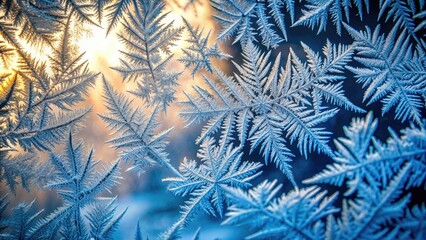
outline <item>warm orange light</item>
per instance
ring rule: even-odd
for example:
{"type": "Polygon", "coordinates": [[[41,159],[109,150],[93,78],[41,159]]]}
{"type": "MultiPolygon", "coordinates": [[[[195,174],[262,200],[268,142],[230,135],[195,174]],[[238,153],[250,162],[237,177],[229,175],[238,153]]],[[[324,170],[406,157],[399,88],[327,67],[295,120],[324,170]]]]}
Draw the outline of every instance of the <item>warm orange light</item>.
{"type": "Polygon", "coordinates": [[[16,76],[16,72],[0,72],[0,81],[1,79],[0,86],[0,102],[4,101],[9,92],[12,90],[12,87],[15,81],[16,76]]]}
{"type": "Polygon", "coordinates": [[[101,27],[90,25],[87,26],[88,32],[87,36],[83,36],[78,42],[78,46],[80,47],[81,51],[85,52],[85,55],[89,62],[91,68],[94,71],[104,72],[111,66],[115,66],[119,64],[119,60],[120,56],[119,49],[121,49],[120,43],[115,32],[111,32],[106,36],[106,24],[102,24],[104,25],[101,27]]]}

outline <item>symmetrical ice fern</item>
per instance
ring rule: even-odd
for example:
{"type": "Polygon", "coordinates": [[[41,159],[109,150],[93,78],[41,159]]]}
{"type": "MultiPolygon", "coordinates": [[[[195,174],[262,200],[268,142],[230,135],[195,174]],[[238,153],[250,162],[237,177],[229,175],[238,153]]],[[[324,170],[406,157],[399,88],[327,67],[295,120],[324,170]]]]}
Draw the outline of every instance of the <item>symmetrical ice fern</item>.
{"type": "Polygon", "coordinates": [[[34,59],[31,54],[17,49],[19,70],[12,70],[2,78],[2,90],[0,108],[0,150],[5,157],[1,161],[1,171],[7,172],[8,184],[13,184],[13,178],[20,175],[24,185],[28,182],[30,173],[23,178],[24,174],[17,174],[24,169],[15,164],[16,156],[6,157],[9,152],[20,147],[29,152],[17,158],[25,161],[27,170],[31,173],[36,173],[30,170],[36,165],[34,155],[35,150],[49,150],[63,139],[65,135],[79,123],[91,108],[76,109],[72,107],[83,100],[83,96],[87,94],[88,89],[92,86],[97,75],[89,70],[87,60],[83,60],[83,54],[76,54],[70,39],[70,18],[64,25],[63,31],[57,34],[57,44],[53,44],[52,54],[47,62],[34,59]]]}
{"type": "Polygon", "coordinates": [[[46,177],[50,174],[51,170],[50,166],[45,164],[41,164],[37,162],[33,154],[28,153],[24,153],[16,155],[9,155],[7,151],[1,150],[0,153],[0,181],[8,186],[13,193],[16,193],[17,185],[21,184],[23,188],[30,192],[30,186],[39,186],[45,183],[46,177]]]}
{"type": "Polygon", "coordinates": [[[226,39],[236,34],[233,44],[240,41],[244,44],[248,42],[255,41],[257,33],[262,37],[262,44],[269,48],[269,47],[276,48],[280,42],[287,39],[286,26],[284,16],[284,8],[287,10],[293,24],[294,18],[294,0],[277,0],[257,1],[251,0],[247,1],[239,0],[212,0],[213,6],[217,13],[215,17],[221,25],[222,29],[217,38],[220,39],[226,39]],[[256,29],[253,19],[257,19],[256,23],[257,27],[256,29]],[[278,29],[282,34],[277,33],[278,29]]]}
{"type": "MultiPolygon", "coordinates": [[[[424,129],[410,128],[404,131],[405,135],[399,138],[394,135],[388,141],[386,146],[373,139],[376,150],[368,150],[377,122],[372,117],[371,112],[365,120],[355,119],[350,128],[344,129],[348,138],[335,141],[339,151],[335,158],[336,163],[327,167],[324,172],[304,182],[309,183],[327,182],[341,186],[344,181],[350,190],[344,195],[352,195],[356,198],[344,199],[340,217],[336,219],[334,215],[339,211],[331,205],[336,198],[336,194],[328,198],[324,198],[325,192],[319,193],[320,189],[313,187],[292,192],[277,199],[274,199],[281,186],[275,187],[275,183],[264,182],[247,193],[238,188],[228,192],[230,198],[233,203],[224,223],[247,226],[255,230],[247,239],[280,239],[285,238],[292,239],[296,238],[311,239],[344,239],[409,238],[416,235],[414,231],[420,229],[424,224],[424,207],[414,207],[412,212],[403,210],[407,208],[411,194],[403,194],[404,189],[421,186],[425,181],[426,152],[424,148],[426,137],[424,129]],[[328,216],[327,224],[322,220],[328,216]]],[[[420,232],[417,236],[421,236],[425,233],[420,232]]]]}
{"type": "MultiPolygon", "coordinates": [[[[338,227],[334,226],[335,230],[327,232],[332,239],[369,239],[378,238],[393,239],[397,238],[398,231],[399,229],[392,226],[391,222],[396,221],[403,216],[404,211],[410,198],[410,194],[401,197],[404,187],[404,183],[408,175],[409,165],[403,167],[399,173],[387,184],[385,180],[382,186],[372,186],[365,182],[361,184],[361,187],[357,194],[357,198],[353,200],[344,201],[342,206],[341,219],[337,220],[338,227]]],[[[329,225],[337,224],[330,220],[329,225]]],[[[328,229],[334,229],[330,225],[328,229]]]]}
{"type": "MultiPolygon", "coordinates": [[[[403,194],[404,189],[423,186],[425,181],[426,151],[424,147],[426,142],[426,134],[423,128],[419,129],[413,126],[403,131],[404,135],[400,138],[391,130],[391,135],[386,144],[382,144],[372,136],[377,126],[377,120],[373,120],[371,112],[365,119],[355,119],[349,128],[345,128],[346,138],[342,138],[335,142],[338,150],[334,159],[336,163],[330,165],[321,173],[304,182],[309,183],[328,183],[340,186],[345,182],[348,188],[346,195],[356,195],[355,200],[344,200],[341,217],[338,221],[330,219],[328,229],[331,238],[344,239],[371,238],[407,238],[413,229],[418,229],[423,222],[409,219],[414,217],[410,212],[404,213],[403,209],[407,207],[410,200],[410,194],[403,194]],[[412,221],[410,227],[395,228],[394,223],[405,225],[412,221]],[[363,214],[363,218],[358,218],[359,214],[363,214]],[[371,142],[374,147],[370,146],[371,142]]],[[[415,207],[416,214],[420,216],[419,207],[415,207]]]]}
{"type": "Polygon", "coordinates": [[[341,186],[346,183],[348,190],[347,195],[351,194],[365,186],[363,182],[368,181],[370,187],[378,187],[382,184],[378,179],[385,181],[389,181],[399,170],[403,166],[409,163],[411,167],[407,170],[410,176],[405,184],[406,188],[425,186],[426,174],[426,133],[424,124],[420,129],[413,126],[402,131],[404,135],[400,137],[390,128],[391,137],[385,145],[372,136],[377,129],[377,120],[373,120],[373,116],[370,112],[365,119],[355,119],[349,128],[345,128],[346,138],[341,138],[335,141],[338,152],[334,156],[335,163],[327,166],[327,169],[321,173],[305,181],[305,183],[326,183],[341,186]]]}
{"type": "Polygon", "coordinates": [[[184,196],[190,195],[190,198],[183,207],[181,219],[172,228],[176,228],[186,224],[191,218],[195,214],[201,211],[213,215],[217,213],[222,217],[225,209],[230,202],[225,194],[229,187],[245,188],[252,185],[248,182],[260,174],[258,171],[262,165],[257,163],[242,162],[242,154],[240,148],[234,148],[231,144],[227,146],[216,146],[213,139],[208,138],[201,144],[201,148],[198,153],[198,157],[202,160],[200,164],[193,160],[184,159],[179,168],[181,175],[177,178],[169,178],[164,180],[170,182],[169,190],[177,195],[184,196]]]}
{"type": "Polygon", "coordinates": [[[326,191],[320,192],[319,188],[312,187],[291,192],[280,197],[276,197],[282,185],[276,186],[276,181],[271,182],[265,181],[247,192],[237,188],[230,190],[229,193],[232,203],[230,210],[227,214],[227,219],[222,223],[244,226],[252,229],[245,239],[322,239],[324,234],[325,225],[323,219],[328,215],[339,211],[332,206],[337,196],[336,194],[330,197],[325,197],[326,191]]]}
{"type": "Polygon", "coordinates": [[[425,107],[426,102],[425,98],[426,80],[425,76],[426,72],[426,57],[424,51],[420,50],[414,51],[404,29],[398,37],[398,26],[393,27],[387,37],[380,35],[380,25],[377,26],[373,32],[367,27],[365,31],[357,31],[348,25],[345,26],[349,33],[354,39],[357,52],[355,59],[365,67],[361,68],[355,67],[348,67],[352,72],[356,74],[357,81],[367,88],[364,95],[364,101],[368,100],[367,105],[379,100],[383,103],[382,114],[387,113],[391,108],[395,107],[395,119],[403,121],[409,119],[421,124],[422,112],[425,107]]]}
{"type": "Polygon", "coordinates": [[[1,145],[9,146],[18,143],[23,147],[28,150],[33,147],[40,149],[47,149],[59,141],[69,127],[79,121],[89,110],[89,108],[83,108],[72,111],[68,108],[83,100],[83,96],[87,94],[88,88],[92,85],[97,74],[91,72],[87,66],[87,60],[82,60],[83,54],[76,55],[71,47],[68,21],[63,31],[59,37],[60,41],[54,50],[49,62],[51,66],[53,74],[49,74],[46,69],[47,63],[36,61],[28,58],[26,64],[22,69],[11,74],[12,81],[15,86],[10,90],[9,97],[4,107],[6,114],[0,116],[0,120],[4,123],[5,128],[0,134],[0,139],[1,145]],[[59,114],[55,114],[52,107],[56,107],[60,109],[59,114]]]}
{"type": "Polygon", "coordinates": [[[9,203],[7,200],[6,202],[7,194],[0,199],[0,214],[1,218],[0,223],[0,235],[1,239],[27,239],[26,236],[29,229],[34,225],[37,220],[37,218],[44,211],[36,211],[34,205],[35,201],[28,203],[21,203],[14,207],[11,211],[12,213],[10,217],[7,217],[5,213],[6,208],[9,203]]]}
{"type": "Polygon", "coordinates": [[[135,9],[127,12],[128,17],[123,19],[122,30],[119,37],[126,49],[122,51],[124,57],[121,61],[121,65],[113,68],[120,72],[125,80],[133,80],[137,82],[137,89],[131,92],[146,101],[150,105],[154,105],[161,104],[164,110],[175,99],[174,95],[178,77],[180,73],[173,72],[166,69],[173,56],[170,51],[170,48],[179,37],[183,28],[173,28],[173,22],[163,23],[168,13],[163,13],[164,2],[160,0],[139,0],[135,6],[135,9]]]}
{"type": "Polygon", "coordinates": [[[327,22],[331,19],[336,27],[336,30],[339,35],[341,34],[342,24],[345,20],[349,22],[349,18],[350,14],[352,8],[356,7],[359,16],[362,20],[364,13],[363,9],[365,4],[365,7],[368,14],[369,11],[369,0],[308,0],[308,3],[305,5],[306,9],[302,11],[303,15],[300,19],[295,22],[293,26],[305,25],[313,29],[318,26],[318,33],[326,30],[327,22]]]}
{"type": "Polygon", "coordinates": [[[107,204],[95,200],[102,191],[108,190],[117,183],[118,177],[118,163],[114,163],[110,168],[106,168],[101,172],[94,167],[99,163],[93,160],[93,150],[91,150],[88,156],[84,155],[81,143],[74,144],[71,133],[68,139],[65,156],[60,156],[54,153],[51,153],[50,159],[56,170],[56,177],[46,186],[52,189],[57,189],[59,195],[64,201],[63,206],[57,209],[46,217],[40,218],[42,211],[34,211],[34,201],[28,204],[22,203],[13,208],[10,215],[4,214],[6,207],[9,203],[5,200],[7,196],[3,196],[0,200],[0,213],[1,217],[0,226],[0,236],[4,239],[52,239],[56,238],[75,239],[112,239],[112,235],[122,217],[126,210],[114,217],[114,213],[116,208],[115,199],[107,204]],[[83,218],[87,218],[90,224],[88,230],[83,218]],[[84,210],[88,213],[83,214],[84,210]]]}
{"type": "MultiPolygon", "coordinates": [[[[3,24],[10,24],[19,28],[19,38],[25,39],[29,43],[34,45],[41,44],[46,44],[53,39],[53,36],[57,30],[59,30],[63,16],[63,7],[59,1],[50,0],[36,1],[7,0],[7,1],[0,1],[0,13],[1,17],[0,22],[3,24]]],[[[0,36],[8,35],[6,28],[0,27],[0,36]]],[[[17,45],[17,41],[12,43],[17,45]]],[[[11,31],[17,31],[15,29],[11,31]]]]}
{"type": "Polygon", "coordinates": [[[94,3],[95,0],[86,0],[74,1],[76,0],[66,1],[62,0],[60,1],[63,6],[64,10],[70,12],[66,15],[74,17],[77,21],[79,23],[86,22],[93,25],[99,25],[96,21],[96,9],[97,11],[96,6],[94,3]]]}
{"type": "Polygon", "coordinates": [[[56,170],[56,175],[55,179],[48,183],[47,187],[53,189],[57,189],[59,195],[64,201],[63,206],[59,208],[45,218],[40,220],[29,232],[29,238],[39,238],[43,236],[51,236],[55,234],[59,234],[67,239],[78,239],[90,236],[100,239],[99,236],[107,237],[114,229],[118,221],[121,217],[123,212],[116,218],[112,218],[114,211],[114,201],[104,207],[97,205],[88,213],[87,217],[90,222],[90,231],[87,230],[83,220],[84,216],[82,212],[88,206],[95,203],[97,196],[102,192],[116,185],[119,178],[119,170],[117,162],[102,171],[97,170],[95,166],[99,163],[93,159],[93,151],[92,149],[86,157],[83,151],[83,146],[81,142],[74,144],[71,133],[69,135],[65,155],[61,156],[54,153],[50,153],[50,159],[56,170]],[[100,211],[105,215],[99,215],[100,211]]]}
{"type": "Polygon", "coordinates": [[[116,208],[117,208],[116,203],[116,198],[107,203],[99,203],[95,204],[89,212],[87,216],[91,228],[90,232],[90,236],[94,239],[114,239],[113,234],[117,229],[119,222],[125,214],[127,209],[121,212],[119,215],[115,216],[116,208]]]}
{"type": "MultiPolygon", "coordinates": [[[[105,7],[106,14],[105,14],[108,21],[107,34],[108,34],[124,19],[126,15],[132,8],[132,7],[136,6],[137,2],[136,0],[122,0],[118,1],[107,1],[111,3],[105,7]]],[[[97,5],[99,10],[97,11],[99,14],[100,19],[103,15],[105,1],[101,0],[98,0],[99,3],[97,5]]]]}
{"type": "Polygon", "coordinates": [[[194,29],[187,20],[183,18],[186,28],[190,34],[188,39],[186,41],[191,44],[186,49],[182,49],[185,56],[179,59],[180,62],[184,63],[186,68],[193,67],[192,73],[193,77],[199,69],[205,69],[212,73],[213,69],[211,60],[214,58],[219,59],[226,59],[232,56],[222,53],[217,43],[210,47],[207,46],[207,42],[210,34],[210,32],[203,38],[203,30],[199,30],[198,27],[194,29]]]}
{"type": "Polygon", "coordinates": [[[111,129],[120,134],[119,136],[109,141],[116,149],[124,149],[121,153],[120,160],[132,163],[132,169],[140,171],[145,167],[151,166],[157,164],[167,166],[171,169],[174,169],[169,162],[168,154],[164,151],[167,144],[165,140],[172,129],[167,130],[159,133],[154,132],[159,124],[157,117],[158,106],[149,116],[145,116],[144,109],[140,108],[132,109],[132,102],[125,95],[117,93],[107,81],[103,78],[104,88],[104,99],[109,113],[100,115],[102,119],[106,122],[111,129]]]}
{"type": "Polygon", "coordinates": [[[425,9],[426,4],[424,0],[417,1],[409,0],[380,0],[380,6],[379,19],[386,14],[386,21],[392,18],[392,22],[399,27],[403,27],[414,40],[418,43],[420,43],[419,35],[418,37],[416,33],[417,26],[416,28],[415,18],[418,13],[425,9]]]}
{"type": "Polygon", "coordinates": [[[282,132],[285,132],[291,143],[296,142],[301,153],[305,156],[313,150],[333,155],[331,149],[327,144],[329,133],[317,125],[325,121],[337,113],[337,109],[328,109],[322,105],[323,101],[357,111],[363,111],[354,105],[343,95],[342,81],[345,77],[339,75],[352,56],[352,47],[341,46],[333,46],[329,41],[324,49],[327,59],[322,59],[307,46],[303,45],[308,58],[308,64],[303,64],[291,50],[285,69],[280,67],[280,54],[272,65],[268,60],[271,52],[264,54],[250,42],[243,50],[244,62],[243,66],[234,63],[240,74],[235,74],[235,78],[225,76],[220,70],[214,69],[215,74],[219,77],[220,83],[214,82],[204,76],[205,81],[211,90],[211,93],[199,87],[195,87],[195,95],[187,95],[188,100],[182,103],[183,111],[179,114],[186,119],[188,125],[209,120],[197,141],[199,143],[222,128],[221,136],[232,136],[236,128],[239,137],[239,141],[244,145],[247,139],[251,141],[251,151],[259,147],[265,158],[265,163],[274,162],[287,176],[292,182],[296,186],[293,176],[288,163],[293,155],[286,147],[282,132]]]}

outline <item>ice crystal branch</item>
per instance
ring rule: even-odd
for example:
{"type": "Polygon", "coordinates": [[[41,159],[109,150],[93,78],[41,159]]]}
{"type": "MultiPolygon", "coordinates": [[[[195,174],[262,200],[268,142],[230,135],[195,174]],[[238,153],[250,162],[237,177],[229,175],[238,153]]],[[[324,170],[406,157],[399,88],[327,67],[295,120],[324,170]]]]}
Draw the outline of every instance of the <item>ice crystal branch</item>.
{"type": "Polygon", "coordinates": [[[156,133],[156,128],[160,125],[157,119],[158,105],[148,117],[144,112],[143,108],[132,109],[132,102],[125,95],[117,93],[107,81],[103,78],[104,88],[104,99],[109,113],[100,115],[103,120],[108,124],[109,128],[120,134],[119,136],[109,141],[116,148],[123,149],[120,156],[121,161],[133,163],[131,168],[141,172],[143,168],[157,164],[168,167],[172,171],[179,175],[178,171],[171,165],[165,148],[167,144],[165,140],[172,129],[169,129],[162,132],[156,133]]]}
{"type": "Polygon", "coordinates": [[[276,196],[282,185],[276,185],[276,181],[271,182],[265,181],[247,192],[237,188],[230,190],[229,193],[232,203],[230,210],[227,214],[227,219],[222,223],[249,227],[251,230],[245,239],[323,239],[324,229],[325,223],[321,220],[328,215],[339,211],[332,206],[337,196],[336,194],[326,198],[326,192],[314,187],[293,191],[280,197],[276,196]]]}
{"type": "Polygon", "coordinates": [[[337,108],[328,109],[320,104],[323,100],[336,105],[360,112],[364,111],[350,102],[343,94],[341,81],[346,78],[338,74],[343,72],[345,64],[349,62],[353,52],[352,47],[342,46],[334,46],[328,41],[324,51],[326,58],[322,59],[306,45],[303,46],[308,58],[308,64],[303,64],[291,50],[285,68],[280,67],[280,54],[273,63],[269,62],[270,52],[264,53],[250,43],[243,49],[244,62],[242,66],[234,63],[239,72],[232,77],[225,76],[220,70],[214,69],[215,74],[219,77],[219,83],[213,81],[204,76],[205,81],[211,92],[198,87],[194,87],[195,93],[191,95],[187,94],[188,100],[181,103],[183,110],[180,114],[187,122],[189,126],[193,124],[208,120],[197,142],[203,141],[206,137],[211,136],[221,128],[223,129],[222,136],[232,135],[236,129],[240,142],[244,145],[247,140],[251,140],[251,151],[259,147],[265,158],[265,163],[274,162],[296,186],[289,163],[293,154],[287,149],[283,135],[283,131],[291,143],[296,142],[301,153],[306,157],[308,152],[315,150],[332,156],[333,154],[327,143],[329,133],[317,125],[325,121],[337,113],[337,108]]]}
{"type": "Polygon", "coordinates": [[[321,32],[326,30],[327,22],[331,19],[336,27],[336,30],[339,35],[341,35],[342,24],[345,19],[348,23],[351,10],[355,7],[361,20],[363,19],[364,12],[363,8],[364,4],[368,14],[369,10],[369,0],[323,0],[319,1],[315,0],[308,0],[304,10],[302,10],[303,15],[300,19],[295,22],[293,26],[305,25],[313,29],[318,26],[318,30],[317,34],[321,32]]]}
{"type": "Polygon", "coordinates": [[[233,44],[240,41],[243,45],[248,42],[255,41],[256,35],[260,35],[262,39],[262,44],[268,48],[276,48],[283,40],[287,40],[287,36],[284,12],[284,8],[287,10],[293,24],[294,18],[294,0],[275,0],[259,1],[225,0],[212,0],[213,6],[217,13],[215,17],[221,25],[222,29],[217,38],[220,39],[226,39],[236,34],[233,44]],[[256,23],[257,27],[256,29],[253,19],[257,19],[256,23]],[[281,32],[281,36],[277,33],[277,29],[281,32]]]}
{"type": "Polygon", "coordinates": [[[137,89],[131,92],[146,101],[151,106],[161,104],[164,110],[175,99],[174,95],[178,77],[180,73],[168,71],[167,67],[173,56],[171,53],[170,48],[180,36],[182,28],[173,28],[173,22],[163,22],[168,13],[163,13],[164,2],[160,0],[141,0],[136,3],[135,10],[126,12],[128,16],[121,21],[123,29],[119,35],[119,37],[126,49],[122,51],[123,59],[121,59],[121,65],[113,68],[121,73],[125,80],[133,80],[137,82],[137,89]]]}
{"type": "Polygon", "coordinates": [[[183,18],[186,28],[190,34],[188,39],[186,41],[191,45],[183,50],[184,56],[178,60],[185,64],[185,67],[188,68],[193,66],[192,75],[194,76],[196,72],[200,69],[204,69],[209,71],[210,73],[213,72],[213,68],[211,60],[214,58],[221,59],[226,59],[231,58],[231,56],[222,52],[219,47],[217,43],[210,47],[207,46],[208,39],[210,34],[210,32],[203,38],[203,30],[199,30],[199,28],[193,28],[187,20],[183,18]]]}
{"type": "Polygon", "coordinates": [[[367,105],[380,100],[383,105],[382,110],[382,114],[387,113],[391,108],[395,107],[395,118],[404,121],[409,119],[421,124],[422,112],[425,108],[425,97],[426,77],[425,79],[426,59],[424,51],[414,51],[406,34],[405,30],[398,36],[398,27],[395,25],[387,36],[380,34],[380,25],[377,26],[373,32],[367,27],[365,31],[357,31],[345,23],[345,27],[354,39],[357,52],[355,59],[364,66],[363,68],[353,67],[348,67],[356,76],[358,82],[363,84],[363,88],[367,88],[364,95],[364,101],[368,100],[367,105]]]}
{"type": "Polygon", "coordinates": [[[193,160],[184,159],[179,168],[181,176],[177,178],[169,178],[164,180],[170,182],[169,190],[176,195],[185,196],[189,195],[190,199],[186,202],[182,209],[182,215],[178,222],[173,226],[169,232],[173,232],[173,229],[179,228],[185,225],[193,218],[194,214],[201,211],[215,216],[217,214],[222,218],[229,201],[225,194],[228,187],[246,188],[252,185],[248,182],[261,174],[258,171],[262,165],[258,163],[243,162],[241,148],[234,148],[232,144],[219,146],[215,145],[213,139],[206,139],[201,146],[197,156],[202,160],[200,164],[193,160]]]}
{"type": "Polygon", "coordinates": [[[411,174],[405,185],[407,188],[415,186],[416,187],[423,185],[426,178],[426,150],[424,147],[426,143],[426,133],[423,127],[419,129],[413,126],[402,131],[404,135],[400,137],[391,129],[389,129],[391,136],[385,144],[376,139],[373,135],[377,128],[377,119],[374,120],[371,112],[364,119],[354,119],[350,127],[344,129],[346,134],[346,138],[340,138],[334,142],[338,151],[334,156],[335,163],[328,165],[323,172],[309,179],[305,180],[305,183],[326,183],[341,186],[346,182],[348,189],[347,195],[351,194],[363,187],[363,182],[367,181],[369,186],[379,186],[384,182],[389,181],[406,163],[411,163],[410,167],[407,171],[411,174]]]}
{"type": "MultiPolygon", "coordinates": [[[[95,202],[95,198],[102,192],[107,191],[109,192],[112,187],[118,183],[119,175],[119,171],[118,162],[113,163],[111,167],[106,167],[101,171],[94,167],[99,163],[93,159],[93,149],[86,156],[83,152],[83,146],[81,142],[75,143],[72,138],[72,134],[70,132],[68,139],[64,156],[58,155],[54,153],[50,153],[50,160],[56,169],[55,179],[49,182],[47,187],[53,189],[57,189],[59,195],[64,201],[63,206],[59,208],[45,218],[41,219],[31,230],[29,236],[31,238],[54,234],[50,231],[58,226],[60,234],[66,238],[71,238],[75,239],[84,237],[89,235],[83,220],[83,216],[82,212],[85,207],[95,202]]],[[[99,235],[106,237],[112,232],[117,223],[124,213],[123,211],[116,219],[111,219],[114,212],[114,201],[101,210],[101,206],[95,206],[88,216],[91,226],[90,234],[96,234],[92,237],[99,237],[99,235]],[[104,216],[95,213],[101,211],[105,214],[104,216]]]]}

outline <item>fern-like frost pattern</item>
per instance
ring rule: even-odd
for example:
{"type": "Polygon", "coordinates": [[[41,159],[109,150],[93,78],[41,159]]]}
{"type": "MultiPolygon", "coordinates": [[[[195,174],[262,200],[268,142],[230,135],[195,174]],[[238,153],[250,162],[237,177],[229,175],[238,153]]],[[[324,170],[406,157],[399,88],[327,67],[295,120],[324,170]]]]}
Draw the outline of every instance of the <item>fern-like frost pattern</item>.
{"type": "MultiPolygon", "coordinates": [[[[426,41],[426,2],[409,0],[306,0],[197,0],[175,1],[151,0],[7,0],[0,2],[0,182],[0,239],[118,239],[121,232],[119,222],[129,221],[127,208],[116,194],[119,181],[128,183],[132,173],[121,174],[122,166],[137,172],[140,181],[151,182],[166,175],[156,194],[173,194],[182,198],[180,209],[167,224],[154,218],[156,210],[150,210],[149,219],[160,239],[205,238],[204,226],[187,235],[188,227],[198,223],[209,225],[206,233],[233,234],[230,239],[426,239],[426,210],[424,196],[426,185],[426,41]],[[108,71],[92,71],[92,61],[80,48],[81,40],[90,29],[104,30],[105,38],[115,34],[121,43],[119,63],[109,67],[122,78],[113,80],[108,71]],[[95,160],[95,151],[84,147],[83,141],[77,140],[82,126],[95,117],[105,124],[110,134],[105,144],[117,151],[118,157],[108,165],[95,160]],[[173,151],[195,134],[196,158],[187,152],[180,163],[173,151]],[[53,209],[40,207],[38,192],[45,188],[58,196],[53,209]],[[201,6],[216,24],[212,30],[206,32],[203,20],[194,25],[194,15],[198,19],[201,6]],[[102,91],[101,103],[91,107],[84,103],[92,88],[102,91]],[[163,127],[176,111],[187,127],[163,127]],[[222,227],[233,231],[210,229],[209,221],[196,221],[203,217],[222,221],[222,227]],[[16,203],[21,196],[21,187],[37,198],[16,203]],[[310,29],[317,39],[299,39],[310,29]],[[353,120],[340,134],[340,127],[349,117],[353,120]],[[153,174],[159,169],[167,169],[167,174],[153,174]],[[122,79],[123,88],[111,84],[122,79]],[[305,176],[313,169],[318,169],[314,175],[305,176]],[[170,141],[182,136],[183,142],[170,141]],[[99,109],[102,104],[105,110],[91,114],[99,109]],[[183,16],[175,16],[180,11],[185,11],[183,16]]],[[[137,240],[150,238],[151,231],[141,219],[130,224],[132,237],[137,240]]],[[[131,209],[133,216],[141,209],[131,209]]]]}

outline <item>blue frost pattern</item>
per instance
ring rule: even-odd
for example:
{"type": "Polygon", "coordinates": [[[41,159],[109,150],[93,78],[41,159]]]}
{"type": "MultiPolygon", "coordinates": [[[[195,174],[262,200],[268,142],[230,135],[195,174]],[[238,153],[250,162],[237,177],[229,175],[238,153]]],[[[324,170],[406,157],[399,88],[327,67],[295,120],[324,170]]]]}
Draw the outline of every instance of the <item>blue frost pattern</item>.
{"type": "Polygon", "coordinates": [[[285,173],[295,187],[296,185],[289,163],[293,155],[286,146],[283,135],[290,140],[290,143],[297,142],[297,146],[302,154],[306,157],[310,151],[317,151],[332,156],[332,150],[327,144],[330,133],[318,125],[326,121],[337,113],[338,108],[329,108],[323,105],[323,101],[355,111],[364,112],[345,97],[342,87],[342,81],[346,78],[340,75],[345,65],[350,61],[353,51],[352,47],[340,45],[335,46],[328,42],[323,51],[327,57],[323,59],[306,45],[302,44],[308,59],[308,65],[302,62],[291,50],[284,68],[280,66],[280,54],[273,63],[269,62],[270,52],[264,53],[251,43],[247,44],[243,51],[244,61],[243,66],[233,63],[240,73],[230,78],[217,69],[213,70],[219,79],[220,84],[211,80],[205,76],[203,77],[211,92],[199,87],[195,87],[193,96],[186,93],[188,100],[181,103],[183,111],[179,114],[186,119],[189,125],[203,121],[208,120],[206,125],[197,141],[199,143],[209,136],[222,129],[221,136],[226,139],[236,131],[243,146],[247,140],[251,140],[251,152],[259,147],[265,159],[265,163],[272,162],[285,173]]]}
{"type": "MultiPolygon", "coordinates": [[[[0,0],[0,180],[2,184],[0,199],[0,239],[115,239],[120,222],[126,218],[127,208],[119,211],[117,197],[99,197],[113,190],[121,178],[120,163],[140,173],[155,165],[168,169],[170,177],[163,179],[170,193],[183,198],[176,223],[163,228],[159,239],[179,239],[201,213],[232,227],[242,226],[247,229],[238,236],[251,239],[426,239],[426,207],[424,197],[426,186],[426,33],[426,2],[410,0],[306,0],[188,0],[184,2],[156,0],[76,0],[66,1],[44,0],[0,0]],[[130,94],[118,92],[103,74],[90,70],[89,60],[76,44],[88,27],[100,27],[106,24],[106,35],[116,34],[122,43],[120,64],[111,68],[121,74],[125,84],[134,84],[130,94]],[[106,143],[119,152],[119,158],[106,167],[95,160],[93,148],[85,154],[83,142],[73,140],[91,109],[80,105],[102,75],[104,113],[97,113],[113,135],[106,143]],[[167,115],[175,106],[191,131],[202,125],[196,141],[198,150],[196,159],[184,158],[177,168],[168,142],[173,128],[162,130],[161,114],[167,115]],[[211,31],[205,33],[203,24],[195,27],[187,15],[178,27],[169,11],[182,4],[188,12],[190,6],[211,7],[212,17],[220,28],[215,40],[209,44],[211,31]],[[42,187],[57,192],[61,205],[49,213],[38,206],[37,200],[15,203],[20,187],[33,192],[42,187]],[[294,44],[298,30],[309,31],[309,27],[325,42],[321,53],[311,40],[294,44]],[[316,159],[322,169],[312,176],[298,176],[302,172],[299,158],[316,159]],[[351,114],[352,123],[343,129],[344,136],[333,136],[332,125],[335,118],[339,121],[342,114],[351,114]],[[195,82],[192,91],[185,90],[183,99],[176,99],[184,71],[189,71],[195,82]],[[184,39],[187,45],[181,51],[181,57],[175,57],[175,45],[184,39]],[[279,183],[271,173],[284,175],[291,184],[279,183]],[[221,43],[232,45],[232,56],[221,51],[221,43]],[[217,58],[232,68],[218,67],[217,58]],[[381,113],[382,118],[375,120],[372,110],[381,113]],[[382,128],[387,128],[389,137],[384,141],[382,128]],[[359,102],[349,89],[362,96],[359,102]],[[63,153],[59,151],[60,143],[64,145],[63,153]],[[266,167],[272,163],[279,169],[271,168],[266,167]],[[300,177],[308,178],[299,183],[300,177]]],[[[140,240],[148,237],[138,221],[134,238],[140,240]]],[[[191,239],[202,239],[203,230],[198,228],[191,239]]]]}

